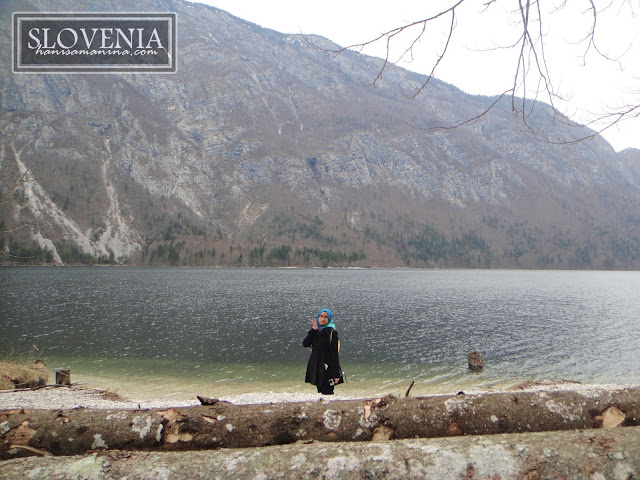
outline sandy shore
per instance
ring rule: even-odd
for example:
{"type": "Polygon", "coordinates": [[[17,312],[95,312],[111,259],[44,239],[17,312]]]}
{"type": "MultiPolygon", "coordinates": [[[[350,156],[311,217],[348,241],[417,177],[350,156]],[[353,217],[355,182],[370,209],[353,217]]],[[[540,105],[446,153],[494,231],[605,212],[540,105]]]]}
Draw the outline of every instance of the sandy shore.
{"type": "MultiPolygon", "coordinates": [[[[82,408],[105,409],[147,409],[195,406],[201,404],[196,397],[191,400],[149,400],[137,401],[127,400],[103,390],[73,386],[71,387],[48,387],[35,390],[21,391],[0,391],[0,410],[26,409],[65,410],[82,408]]],[[[358,398],[339,394],[331,396],[325,396],[313,393],[288,393],[255,392],[236,395],[220,396],[219,399],[236,404],[250,404],[292,402],[325,401],[345,400],[358,398]]],[[[632,385],[599,385],[549,381],[526,382],[509,390],[540,391],[567,390],[578,391],[586,395],[590,395],[602,390],[615,390],[630,387],[632,385]]],[[[475,391],[470,393],[488,393],[475,391]]]]}

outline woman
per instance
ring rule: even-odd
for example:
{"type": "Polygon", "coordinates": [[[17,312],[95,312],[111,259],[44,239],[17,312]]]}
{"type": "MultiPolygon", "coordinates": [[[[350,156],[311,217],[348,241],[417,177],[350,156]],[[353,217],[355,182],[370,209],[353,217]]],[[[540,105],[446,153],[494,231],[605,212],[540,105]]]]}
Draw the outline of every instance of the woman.
{"type": "Polygon", "coordinates": [[[303,346],[312,348],[307,368],[305,382],[313,384],[317,386],[318,393],[329,395],[334,394],[334,384],[337,384],[340,379],[341,369],[339,361],[339,341],[338,336],[333,319],[332,312],[327,309],[321,309],[316,318],[311,320],[312,326],[303,342],[303,346]]]}

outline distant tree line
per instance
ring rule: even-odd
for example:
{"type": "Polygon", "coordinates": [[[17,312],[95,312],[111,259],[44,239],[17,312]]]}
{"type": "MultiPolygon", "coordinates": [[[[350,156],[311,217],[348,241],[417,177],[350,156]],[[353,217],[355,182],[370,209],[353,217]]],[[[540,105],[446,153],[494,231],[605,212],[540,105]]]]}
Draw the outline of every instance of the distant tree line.
{"type": "Polygon", "coordinates": [[[432,227],[426,226],[423,231],[410,237],[407,242],[408,247],[405,256],[420,260],[428,265],[435,265],[445,263],[462,265],[472,263],[468,266],[482,266],[476,264],[478,258],[488,266],[491,256],[491,251],[486,242],[475,233],[471,232],[450,240],[443,234],[432,227]],[[473,254],[477,255],[472,258],[473,254]]]}
{"type": "Polygon", "coordinates": [[[254,248],[249,252],[249,266],[287,266],[291,265],[304,266],[320,266],[324,267],[333,266],[350,266],[366,260],[366,254],[362,251],[351,252],[349,253],[331,249],[324,249],[307,247],[294,249],[289,245],[282,245],[273,248],[267,251],[265,246],[254,248]]]}
{"type": "Polygon", "coordinates": [[[249,248],[232,244],[226,252],[219,252],[214,248],[188,249],[184,240],[177,242],[160,243],[151,248],[146,246],[142,253],[143,263],[151,265],[179,266],[200,265],[262,267],[297,266],[318,266],[322,267],[337,266],[350,266],[363,263],[366,259],[366,255],[362,250],[349,252],[328,248],[307,247],[295,248],[287,243],[269,248],[265,245],[249,248]]]}
{"type": "MultiPolygon", "coordinates": [[[[365,250],[376,252],[378,262],[385,265],[403,265],[417,267],[491,268],[498,266],[511,266],[524,268],[617,269],[633,268],[640,260],[640,237],[632,235],[621,236],[613,227],[595,226],[589,239],[580,238],[567,227],[552,225],[552,231],[545,232],[539,227],[526,222],[510,223],[493,216],[481,218],[486,230],[504,232],[503,241],[491,243],[473,230],[455,235],[446,234],[430,225],[407,223],[400,229],[390,224],[381,229],[367,224],[352,238],[345,237],[340,241],[324,232],[335,230],[326,227],[322,219],[309,217],[300,222],[290,218],[276,217],[276,225],[285,237],[279,244],[277,234],[270,244],[257,242],[250,237],[242,243],[230,244],[220,231],[196,231],[180,222],[184,219],[171,220],[131,258],[124,259],[125,263],[155,266],[227,266],[260,267],[298,266],[307,267],[329,267],[368,266],[365,250]]],[[[15,239],[6,231],[0,238],[0,262],[6,264],[38,265],[55,263],[54,253],[32,241],[28,243],[15,239]]],[[[96,256],[85,253],[74,243],[65,240],[54,242],[58,254],[63,263],[69,265],[115,264],[122,262],[111,252],[105,255],[96,256]]],[[[264,239],[264,231],[259,231],[260,237],[264,239]]]]}
{"type": "MultiPolygon", "coordinates": [[[[34,243],[28,247],[23,247],[17,244],[13,243],[9,245],[7,258],[2,259],[15,264],[35,265],[50,264],[54,263],[54,257],[53,252],[34,243]]],[[[106,255],[95,256],[81,251],[76,245],[69,243],[60,243],[56,245],[56,250],[63,264],[74,265],[115,264],[115,259],[113,251],[106,255]]],[[[4,240],[0,238],[0,250],[4,250],[4,240]]]]}
{"type": "MultiPolygon", "coordinates": [[[[41,248],[41,247],[35,244],[29,247],[23,247],[13,244],[14,245],[9,245],[8,254],[2,257],[3,261],[27,265],[34,265],[49,264],[53,263],[53,254],[50,250],[41,248]]],[[[0,240],[0,249],[4,251],[4,241],[0,240]]]]}

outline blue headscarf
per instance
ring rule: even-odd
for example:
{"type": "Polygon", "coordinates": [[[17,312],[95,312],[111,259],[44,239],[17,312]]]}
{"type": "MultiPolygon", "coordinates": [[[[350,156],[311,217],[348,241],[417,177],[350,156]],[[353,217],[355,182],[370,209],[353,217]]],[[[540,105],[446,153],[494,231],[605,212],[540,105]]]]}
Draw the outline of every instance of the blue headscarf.
{"type": "Polygon", "coordinates": [[[323,328],[329,327],[335,329],[335,325],[333,321],[333,319],[332,312],[328,309],[323,309],[318,312],[318,313],[316,317],[316,322],[318,326],[318,331],[321,332],[323,328]],[[319,324],[319,319],[320,315],[322,312],[326,312],[328,316],[328,322],[327,324],[323,326],[319,324]]]}

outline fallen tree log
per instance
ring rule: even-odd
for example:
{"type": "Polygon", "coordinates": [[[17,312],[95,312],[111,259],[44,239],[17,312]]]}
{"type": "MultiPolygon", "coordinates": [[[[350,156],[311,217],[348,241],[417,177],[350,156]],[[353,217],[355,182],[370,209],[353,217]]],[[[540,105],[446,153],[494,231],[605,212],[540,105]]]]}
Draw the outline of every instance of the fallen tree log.
{"type": "Polygon", "coordinates": [[[605,430],[590,430],[403,440],[372,443],[354,442],[321,443],[317,442],[248,449],[222,449],[215,451],[162,452],[138,452],[106,451],[85,456],[51,457],[31,457],[0,462],[0,478],[7,480],[22,480],[26,478],[45,478],[49,480],[75,480],[79,478],[145,480],[152,478],[187,478],[192,480],[218,478],[246,480],[275,478],[297,480],[301,478],[368,480],[374,478],[380,480],[404,478],[411,479],[511,479],[536,480],[561,478],[567,480],[602,479],[633,479],[640,470],[640,426],[605,430]]]}
{"type": "Polygon", "coordinates": [[[568,430],[620,426],[636,426],[640,424],[640,387],[614,390],[511,392],[407,398],[400,399],[389,396],[380,399],[257,405],[235,405],[218,401],[215,405],[161,410],[119,410],[21,411],[0,412],[0,460],[32,455],[74,455],[109,449],[126,450],[186,450],[255,447],[293,443],[297,441],[376,441],[393,439],[568,430]]]}

